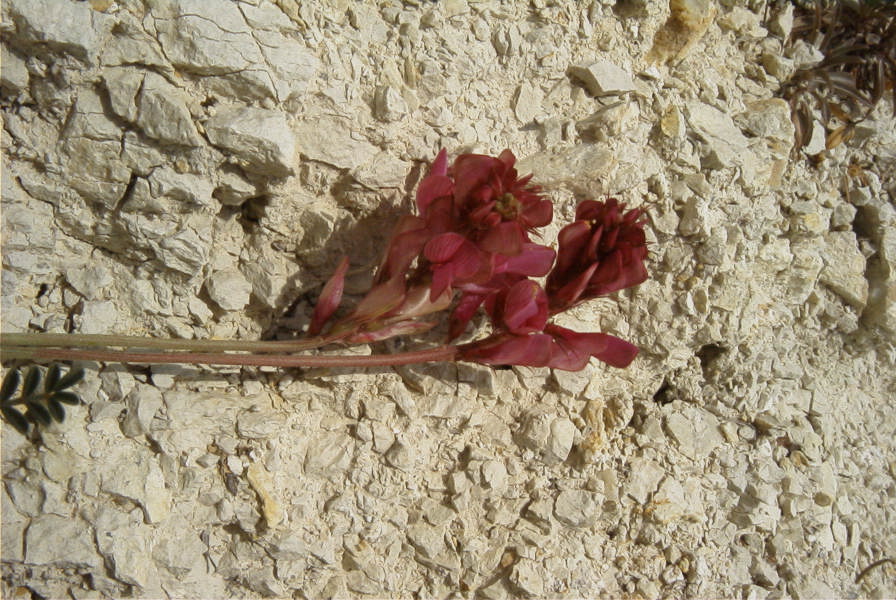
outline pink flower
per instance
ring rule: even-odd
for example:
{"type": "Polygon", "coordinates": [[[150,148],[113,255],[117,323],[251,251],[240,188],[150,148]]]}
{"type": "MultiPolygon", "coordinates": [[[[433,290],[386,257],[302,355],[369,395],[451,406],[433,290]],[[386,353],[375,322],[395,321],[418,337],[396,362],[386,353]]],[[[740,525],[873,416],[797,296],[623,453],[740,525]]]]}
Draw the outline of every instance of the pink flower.
{"type": "Polygon", "coordinates": [[[559,248],[556,264],[547,279],[546,286],[553,313],[560,312],[580,302],[614,292],[640,283],[648,279],[644,262],[647,256],[646,241],[640,209],[634,209],[624,213],[625,205],[610,197],[606,202],[587,200],[580,203],[576,212],[576,221],[562,229],[558,236],[559,248]]]}
{"type": "Polygon", "coordinates": [[[552,202],[540,196],[540,188],[529,184],[531,175],[520,178],[514,166],[516,160],[512,152],[505,150],[497,157],[473,154],[460,155],[455,161],[451,171],[454,181],[454,203],[461,229],[485,251],[513,256],[520,252],[523,244],[529,240],[528,233],[552,222],[552,202]]]}

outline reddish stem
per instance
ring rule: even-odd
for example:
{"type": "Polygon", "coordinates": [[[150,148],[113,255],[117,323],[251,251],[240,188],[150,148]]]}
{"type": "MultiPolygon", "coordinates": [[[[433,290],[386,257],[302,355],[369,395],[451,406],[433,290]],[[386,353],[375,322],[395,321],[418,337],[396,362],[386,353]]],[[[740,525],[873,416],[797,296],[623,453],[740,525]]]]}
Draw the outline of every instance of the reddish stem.
{"type": "Polygon", "coordinates": [[[437,348],[386,355],[338,355],[334,356],[318,355],[265,355],[202,353],[126,352],[102,350],[59,349],[42,348],[29,349],[28,356],[34,359],[61,360],[85,360],[121,363],[166,364],[197,364],[251,366],[265,366],[286,368],[295,367],[352,367],[356,368],[400,365],[429,362],[456,361],[458,350],[456,346],[445,345],[437,348]]]}

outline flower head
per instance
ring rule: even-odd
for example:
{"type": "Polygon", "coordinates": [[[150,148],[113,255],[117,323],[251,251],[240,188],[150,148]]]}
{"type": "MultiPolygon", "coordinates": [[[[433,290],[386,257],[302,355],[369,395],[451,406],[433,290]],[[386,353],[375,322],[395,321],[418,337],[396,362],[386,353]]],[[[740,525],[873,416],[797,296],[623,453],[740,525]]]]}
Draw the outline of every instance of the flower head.
{"type": "Polygon", "coordinates": [[[520,252],[523,244],[529,240],[528,234],[536,228],[548,225],[552,219],[552,202],[541,196],[539,187],[530,184],[531,175],[520,178],[514,166],[516,159],[511,151],[505,150],[497,157],[474,154],[461,155],[455,161],[451,171],[454,181],[454,203],[460,226],[485,251],[512,256],[520,252]]]}
{"type": "Polygon", "coordinates": [[[559,312],[585,300],[591,299],[642,283],[648,278],[644,262],[647,256],[646,239],[639,209],[625,211],[625,204],[611,198],[605,202],[587,200],[580,203],[576,212],[576,221],[561,230],[558,237],[559,247],[557,261],[546,282],[546,289],[551,301],[551,310],[559,312]]]}

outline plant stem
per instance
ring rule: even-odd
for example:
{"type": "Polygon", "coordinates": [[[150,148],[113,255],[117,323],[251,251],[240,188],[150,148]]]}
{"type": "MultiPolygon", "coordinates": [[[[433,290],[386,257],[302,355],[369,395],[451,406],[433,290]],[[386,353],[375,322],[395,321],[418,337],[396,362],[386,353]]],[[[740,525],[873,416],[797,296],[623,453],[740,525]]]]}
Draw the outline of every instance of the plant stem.
{"type": "Polygon", "coordinates": [[[99,350],[66,349],[34,347],[27,348],[17,347],[2,349],[3,358],[22,358],[34,360],[85,360],[120,363],[163,364],[194,364],[283,367],[352,367],[356,368],[401,365],[427,362],[456,361],[458,350],[456,346],[448,345],[430,349],[385,355],[263,355],[183,352],[139,352],[99,350]]]}
{"type": "Polygon", "coordinates": [[[208,340],[195,340],[156,338],[136,336],[84,334],[1,333],[0,338],[0,348],[27,347],[98,348],[106,348],[113,347],[170,350],[180,350],[214,352],[237,351],[264,353],[276,353],[293,352],[314,349],[339,340],[339,336],[321,336],[309,339],[281,341],[208,340]]]}

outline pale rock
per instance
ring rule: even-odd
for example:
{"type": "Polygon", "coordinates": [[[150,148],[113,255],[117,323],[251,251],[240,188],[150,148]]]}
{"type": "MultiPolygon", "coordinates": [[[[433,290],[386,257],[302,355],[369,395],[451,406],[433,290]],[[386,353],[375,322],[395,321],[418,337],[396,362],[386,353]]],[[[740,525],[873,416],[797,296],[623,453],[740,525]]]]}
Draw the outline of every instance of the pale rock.
{"type": "Polygon", "coordinates": [[[775,34],[786,40],[790,35],[794,22],[794,15],[793,17],[794,8],[793,4],[787,3],[782,6],[776,11],[771,20],[768,28],[775,34]]]}
{"type": "Polygon", "coordinates": [[[536,562],[529,559],[520,559],[513,567],[510,577],[510,581],[527,596],[532,597],[541,597],[544,593],[544,581],[536,562]]]}
{"type": "Polygon", "coordinates": [[[211,78],[209,83],[226,95],[232,97],[248,96],[259,99],[276,97],[276,92],[269,68],[257,43],[237,4],[222,0],[184,0],[167,5],[173,13],[169,19],[155,18],[158,37],[164,52],[174,66],[186,72],[211,78]]]}
{"type": "Polygon", "coordinates": [[[604,191],[615,176],[620,164],[620,155],[606,144],[577,144],[569,148],[551,149],[521,158],[515,166],[520,173],[538,172],[540,185],[568,185],[573,189],[591,195],[604,191]],[[583,186],[582,181],[588,181],[588,186],[583,186]]]}
{"type": "Polygon", "coordinates": [[[286,430],[286,416],[280,412],[274,413],[269,410],[259,410],[257,411],[247,411],[240,414],[237,419],[237,432],[242,438],[249,439],[267,439],[275,437],[282,433],[286,430]]]}
{"type": "Polygon", "coordinates": [[[143,79],[139,94],[136,99],[137,112],[136,123],[147,136],[165,144],[170,144],[195,147],[205,143],[197,132],[187,105],[187,96],[178,88],[172,85],[164,78],[152,72],[147,72],[143,79]]]}
{"type": "Polygon", "coordinates": [[[253,287],[238,269],[227,269],[214,272],[206,282],[206,289],[211,299],[224,310],[235,311],[241,310],[249,304],[253,287]]]}
{"type": "Polygon", "coordinates": [[[551,423],[555,418],[543,408],[535,408],[525,413],[522,417],[522,423],[515,436],[518,444],[530,450],[541,453],[545,450],[548,438],[551,432],[551,423]]]}
{"type": "Polygon", "coordinates": [[[683,487],[674,477],[667,476],[662,482],[654,495],[648,508],[645,512],[649,512],[652,519],[661,524],[666,524],[685,518],[697,520],[705,518],[699,480],[695,478],[689,478],[683,487]]]}
{"type": "Polygon", "coordinates": [[[41,514],[32,520],[25,534],[25,560],[26,564],[43,565],[52,564],[61,567],[69,566],[76,567],[100,568],[103,560],[97,552],[90,527],[79,519],[50,514],[41,514]]]}
{"type": "MultiPolygon", "coordinates": [[[[5,560],[20,562],[24,560],[24,551],[25,531],[29,524],[29,520],[16,509],[5,488],[0,491],[0,522],[0,550],[5,560]]],[[[3,437],[7,437],[6,432],[3,437]]]]}
{"type": "Polygon", "coordinates": [[[527,508],[524,517],[535,524],[545,533],[550,533],[553,510],[553,503],[548,499],[534,500],[527,508]]]}
{"type": "Polygon", "coordinates": [[[484,462],[481,467],[482,480],[490,489],[498,491],[503,490],[506,486],[507,474],[507,470],[503,462],[496,460],[490,460],[484,462]]]}
{"type": "Polygon", "coordinates": [[[736,166],[743,164],[745,155],[749,152],[748,147],[749,143],[740,130],[729,115],[709,105],[695,102],[688,105],[687,110],[688,122],[697,136],[704,141],[706,145],[703,153],[705,166],[714,169],[736,166]]]}
{"type": "Polygon", "coordinates": [[[788,268],[793,258],[790,248],[790,240],[778,237],[771,240],[762,246],[759,252],[759,259],[770,267],[773,271],[778,272],[782,271],[788,268]]]}
{"type": "Polygon", "coordinates": [[[477,589],[476,592],[477,596],[480,596],[486,600],[504,600],[511,597],[502,579],[498,577],[495,581],[477,589]]]}
{"type": "Polygon", "coordinates": [[[127,515],[113,508],[103,508],[98,514],[95,520],[97,546],[111,568],[115,578],[128,584],[145,588],[158,577],[154,563],[146,558],[149,553],[149,542],[146,530],[137,523],[132,523],[127,515]]]}
{"type": "Polygon", "coordinates": [[[150,190],[153,196],[164,196],[182,202],[199,206],[212,206],[212,196],[214,188],[212,182],[201,176],[189,173],[180,173],[169,167],[160,167],[153,170],[148,179],[150,190]]]}
{"type": "Polygon", "coordinates": [[[289,289],[294,273],[294,266],[288,259],[280,254],[262,253],[252,260],[242,261],[240,265],[240,270],[251,285],[253,296],[272,308],[277,308],[282,301],[282,297],[285,290],[289,289]]]}
{"type": "Polygon", "coordinates": [[[0,65],[2,65],[2,69],[0,69],[0,85],[7,93],[14,94],[18,94],[27,89],[29,82],[29,75],[25,61],[8,49],[7,45],[3,45],[0,49],[0,65]]]}
{"type": "Polygon", "coordinates": [[[661,28],[656,32],[652,47],[646,57],[647,62],[653,64],[671,63],[676,60],[682,60],[695,46],[702,38],[714,20],[717,10],[716,3],[711,0],[675,0],[669,2],[670,16],[661,28]]]}
{"type": "Polygon", "coordinates": [[[820,49],[810,42],[801,38],[788,47],[785,54],[794,61],[794,65],[796,69],[811,67],[824,60],[825,54],[820,49]]]}
{"type": "Polygon", "coordinates": [[[71,267],[65,270],[65,279],[80,295],[89,300],[97,300],[101,299],[103,295],[114,282],[113,274],[104,266],[100,264],[90,264],[71,267]]]}
{"type": "Polygon", "coordinates": [[[45,46],[51,50],[67,53],[89,64],[94,64],[114,21],[110,16],[93,10],[87,3],[63,2],[51,0],[8,0],[5,4],[5,10],[15,27],[15,35],[21,39],[39,46],[45,46]]]}
{"type": "Polygon", "coordinates": [[[837,231],[850,229],[856,217],[857,211],[856,207],[851,204],[842,202],[835,205],[831,213],[830,222],[831,229],[837,231]]]}
{"type": "Polygon", "coordinates": [[[743,35],[755,38],[764,38],[767,34],[765,28],[761,26],[761,22],[759,14],[746,8],[738,6],[732,6],[730,11],[719,18],[718,22],[723,28],[728,29],[743,35]]]}
{"type": "Polygon", "coordinates": [[[626,132],[637,120],[639,113],[638,105],[634,102],[618,101],[599,110],[585,119],[576,122],[575,127],[580,135],[603,142],[608,141],[626,132]]]}
{"type": "Polygon", "coordinates": [[[231,107],[219,111],[205,122],[205,131],[212,144],[227,151],[246,170],[256,174],[274,177],[285,177],[294,173],[294,164],[296,148],[296,137],[291,131],[285,114],[281,111],[250,107],[231,107]]]}
{"type": "Polygon", "coordinates": [[[115,329],[119,318],[116,303],[112,301],[85,301],[83,305],[80,317],[80,325],[79,332],[87,334],[108,334],[115,333],[115,329]]]}
{"type": "Polygon", "coordinates": [[[586,527],[592,524],[598,516],[599,508],[599,503],[602,499],[599,494],[586,490],[563,490],[557,495],[554,506],[554,514],[559,521],[571,527],[577,528],[586,527]]]}
{"type": "Polygon", "coordinates": [[[541,109],[541,105],[543,98],[543,94],[540,88],[529,83],[523,83],[519,87],[514,98],[514,112],[518,120],[524,124],[528,124],[537,116],[541,109]]]}
{"type": "Polygon", "coordinates": [[[769,138],[786,142],[785,147],[788,152],[794,136],[794,127],[790,117],[791,113],[789,104],[781,98],[770,98],[754,101],[747,105],[747,110],[736,117],[735,121],[745,132],[756,137],[769,138]]]}
{"type": "Polygon", "coordinates": [[[697,458],[696,449],[697,442],[695,426],[693,420],[680,412],[676,412],[667,416],[665,420],[665,427],[667,432],[676,442],[680,451],[686,456],[692,459],[697,458]]]}
{"type": "Polygon", "coordinates": [[[625,493],[637,502],[642,505],[646,503],[651,494],[655,491],[657,486],[664,475],[664,470],[658,464],[651,460],[643,457],[632,460],[630,467],[630,476],[629,481],[625,488],[625,493]]]}
{"type": "Polygon", "coordinates": [[[156,388],[149,386],[138,386],[128,395],[126,400],[127,410],[122,426],[122,432],[127,436],[132,438],[149,433],[151,424],[155,415],[163,405],[162,393],[156,388]]]}
{"type": "Polygon", "coordinates": [[[137,504],[143,509],[145,522],[150,523],[159,523],[167,518],[171,510],[171,493],[166,487],[163,474],[158,463],[147,455],[135,450],[133,453],[123,453],[115,460],[108,462],[108,468],[101,469],[101,491],[127,499],[137,504]]]}
{"type": "Polygon", "coordinates": [[[408,471],[414,466],[414,456],[411,449],[402,440],[396,440],[394,444],[390,447],[385,456],[387,463],[393,467],[403,471],[408,471]]]}
{"type": "Polygon", "coordinates": [[[293,99],[306,91],[310,83],[318,73],[321,64],[312,51],[291,35],[272,31],[256,30],[252,34],[261,49],[262,54],[266,60],[266,65],[270,65],[272,75],[271,79],[276,97],[279,101],[284,102],[293,99]]]}
{"type": "Polygon", "coordinates": [[[176,522],[169,525],[168,531],[177,532],[177,536],[159,536],[152,545],[151,558],[158,566],[166,570],[179,579],[184,579],[192,572],[200,572],[206,568],[206,560],[204,555],[209,549],[202,542],[199,534],[193,529],[193,525],[179,516],[176,522]]]}
{"type": "Polygon", "coordinates": [[[812,238],[805,240],[795,240],[791,242],[791,250],[793,257],[788,274],[788,291],[791,296],[791,301],[800,304],[804,302],[812,292],[824,264],[822,257],[823,247],[820,238],[812,238]]]}
{"type": "Polygon", "coordinates": [[[820,206],[817,202],[799,200],[791,203],[789,210],[791,214],[790,221],[791,233],[799,235],[816,236],[820,235],[828,231],[830,219],[831,210],[820,206]]]}
{"type": "Polygon", "coordinates": [[[825,250],[823,254],[824,265],[820,273],[820,280],[850,304],[860,310],[865,307],[868,297],[868,282],[865,278],[866,260],[858,246],[855,234],[851,231],[833,231],[824,236],[825,250]]]}
{"type": "Polygon", "coordinates": [[[66,140],[64,147],[66,158],[66,170],[69,184],[78,193],[111,209],[115,207],[123,197],[131,178],[131,172],[121,160],[121,140],[97,140],[84,137],[73,137],[66,140]]]}
{"type": "Polygon", "coordinates": [[[411,166],[410,164],[396,157],[391,152],[380,151],[367,162],[352,171],[352,176],[364,186],[376,188],[402,188],[411,166]]]}
{"type": "Polygon", "coordinates": [[[187,218],[182,227],[172,231],[167,227],[163,227],[159,232],[150,232],[153,238],[150,243],[154,250],[158,261],[166,267],[190,276],[195,276],[208,261],[211,239],[209,228],[211,224],[211,216],[197,213],[187,218]],[[198,226],[199,230],[203,232],[204,237],[192,226],[198,226]]]}
{"type": "Polygon", "coordinates": [[[427,525],[423,523],[418,523],[407,528],[407,537],[412,546],[425,558],[430,559],[434,559],[445,550],[445,544],[444,535],[441,529],[427,525]]]}
{"type": "Polygon", "coordinates": [[[349,468],[354,454],[354,440],[345,433],[335,432],[324,432],[313,438],[308,445],[304,461],[304,467],[306,475],[320,476],[330,478],[338,478],[349,468]]]}
{"type": "Polygon", "coordinates": [[[809,140],[803,148],[802,151],[805,155],[814,156],[826,151],[826,129],[822,123],[818,121],[814,121],[812,128],[812,133],[809,140]]]}
{"type": "Polygon", "coordinates": [[[543,452],[543,459],[545,463],[550,465],[561,463],[566,460],[572,448],[577,430],[573,422],[566,418],[558,417],[551,422],[550,429],[543,452]]]}
{"type": "Polygon", "coordinates": [[[329,164],[342,169],[349,169],[358,167],[366,163],[379,153],[379,149],[355,133],[349,123],[332,117],[321,117],[296,124],[295,135],[301,154],[309,159],[329,164]],[[320,133],[326,131],[326,136],[320,133]]]}
{"type": "Polygon", "coordinates": [[[678,231],[681,235],[702,238],[709,237],[710,232],[718,221],[718,217],[710,207],[709,201],[701,197],[696,196],[692,196],[684,206],[678,226],[678,231]]]}
{"type": "Polygon", "coordinates": [[[607,60],[600,60],[589,65],[577,65],[569,68],[569,74],[582,82],[589,93],[597,97],[609,95],[617,95],[635,91],[635,86],[630,72],[607,60]]]}
{"type": "Polygon", "coordinates": [[[256,493],[261,503],[262,516],[264,517],[267,527],[272,529],[278,527],[285,517],[285,513],[281,503],[273,494],[274,484],[272,476],[261,462],[252,462],[246,470],[246,477],[250,485],[256,493]]]}
{"type": "Polygon", "coordinates": [[[670,104],[664,112],[660,120],[660,127],[662,132],[669,138],[676,141],[682,140],[686,134],[686,123],[685,118],[678,106],[670,104]]]}
{"type": "Polygon", "coordinates": [[[212,195],[220,201],[222,205],[233,206],[238,206],[247,200],[258,195],[258,191],[255,185],[251,183],[239,175],[235,173],[225,171],[218,176],[218,185],[215,187],[212,195]]]}
{"type": "Polygon", "coordinates": [[[375,92],[374,99],[374,114],[380,120],[387,123],[397,121],[404,117],[409,111],[408,106],[401,94],[399,90],[392,86],[386,85],[378,87],[375,92]]]}
{"type": "Polygon", "coordinates": [[[766,71],[772,76],[782,81],[786,80],[791,76],[795,69],[793,60],[782,55],[777,51],[772,52],[764,52],[761,57],[761,62],[766,71]]]}

